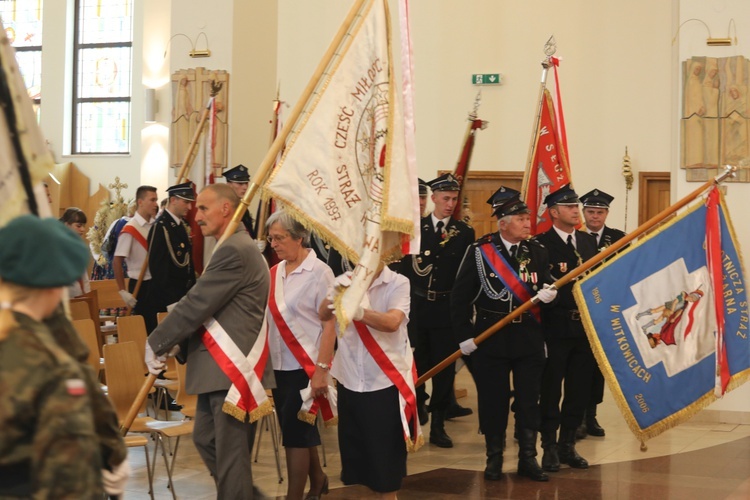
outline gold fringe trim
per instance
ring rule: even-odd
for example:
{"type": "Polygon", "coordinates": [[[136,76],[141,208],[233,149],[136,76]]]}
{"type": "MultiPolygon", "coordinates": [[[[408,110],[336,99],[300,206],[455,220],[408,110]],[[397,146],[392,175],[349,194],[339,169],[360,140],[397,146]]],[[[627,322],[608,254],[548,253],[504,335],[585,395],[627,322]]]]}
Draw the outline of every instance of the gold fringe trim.
{"type": "MultiPolygon", "coordinates": [[[[573,288],[573,293],[581,314],[581,318],[591,349],[616,403],[629,427],[641,444],[641,451],[647,451],[646,441],[690,419],[701,410],[705,408],[720,398],[714,395],[713,389],[702,396],[691,404],[646,428],[641,428],[634,416],[600,342],[584,297],[581,287],[587,280],[602,271],[603,265],[588,274],[583,280],[576,282],[573,288]]],[[[645,243],[703,206],[706,201],[701,201],[690,206],[682,213],[667,224],[637,241],[626,250],[615,255],[609,262],[612,262],[633,251],[645,243]]],[[[727,393],[737,388],[750,379],[750,368],[731,376],[727,389],[727,393]]],[[[733,244],[741,257],[729,216],[722,199],[722,211],[731,235],[733,244]]]]}
{"type": "Polygon", "coordinates": [[[405,439],[406,445],[406,449],[408,453],[410,452],[412,453],[418,451],[425,443],[423,434],[420,434],[416,440],[416,442],[409,438],[405,439]]]}
{"type": "Polygon", "coordinates": [[[306,423],[311,425],[315,425],[316,417],[316,415],[307,412],[302,410],[300,410],[299,412],[298,410],[297,418],[302,421],[306,423]]]}
{"type": "Polygon", "coordinates": [[[337,426],[339,422],[338,416],[336,416],[326,421],[324,419],[324,427],[328,428],[329,427],[337,426]]]}
{"type": "Polygon", "coordinates": [[[227,414],[244,423],[249,416],[249,423],[253,423],[263,417],[272,413],[273,411],[273,406],[270,400],[266,399],[263,403],[249,413],[244,410],[242,410],[232,403],[225,401],[222,406],[222,411],[227,414]]]}

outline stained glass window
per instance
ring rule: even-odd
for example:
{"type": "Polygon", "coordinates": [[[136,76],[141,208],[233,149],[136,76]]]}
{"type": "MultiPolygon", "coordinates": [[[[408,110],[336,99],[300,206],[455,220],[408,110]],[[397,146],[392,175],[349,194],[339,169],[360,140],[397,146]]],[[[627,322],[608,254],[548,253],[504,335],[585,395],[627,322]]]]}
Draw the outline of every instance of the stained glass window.
{"type": "Polygon", "coordinates": [[[132,6],[132,0],[76,0],[74,76],[73,136],[72,149],[73,154],[127,154],[130,149],[131,114],[132,6]]]}
{"type": "Polygon", "coordinates": [[[42,16],[43,0],[0,0],[0,16],[9,41],[16,51],[16,56],[20,71],[31,99],[38,119],[39,119],[41,100],[41,86],[42,16]]]}

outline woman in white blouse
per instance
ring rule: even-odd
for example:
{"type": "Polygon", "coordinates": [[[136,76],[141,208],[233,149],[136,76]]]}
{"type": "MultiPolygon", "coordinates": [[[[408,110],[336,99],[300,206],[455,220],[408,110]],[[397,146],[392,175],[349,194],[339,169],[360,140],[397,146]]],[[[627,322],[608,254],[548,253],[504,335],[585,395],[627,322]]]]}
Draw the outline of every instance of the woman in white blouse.
{"type": "MultiPolygon", "coordinates": [[[[87,219],[86,215],[80,208],[74,207],[68,207],[59,220],[85,240],[85,236],[87,219]]],[[[68,296],[72,298],[82,295],[91,291],[90,281],[87,270],[82,276],[68,287],[68,296]]]]}
{"type": "Polygon", "coordinates": [[[325,299],[329,287],[333,282],[333,274],[329,267],[317,258],[315,252],[309,248],[310,233],[287,213],[280,211],[270,216],[266,224],[269,244],[282,261],[271,269],[271,289],[267,311],[271,360],[275,371],[277,388],[272,391],[282,430],[283,444],[286,449],[287,468],[289,480],[286,499],[302,499],[306,482],[310,477],[310,489],[305,499],[317,499],[328,490],[328,479],[321,467],[317,448],[320,444],[320,436],[315,421],[316,414],[331,422],[335,422],[328,396],[330,378],[329,373],[335,342],[334,320],[321,321],[318,316],[318,308],[325,299]],[[306,397],[301,396],[300,391],[306,391],[306,397]]]}

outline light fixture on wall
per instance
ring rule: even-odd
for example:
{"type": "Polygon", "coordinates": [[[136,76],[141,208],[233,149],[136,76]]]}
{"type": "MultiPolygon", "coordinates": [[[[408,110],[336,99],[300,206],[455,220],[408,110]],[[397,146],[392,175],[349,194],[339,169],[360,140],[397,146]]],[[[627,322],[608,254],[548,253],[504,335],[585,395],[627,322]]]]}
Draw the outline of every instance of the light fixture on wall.
{"type": "Polygon", "coordinates": [[[733,18],[730,19],[727,30],[727,36],[724,38],[716,38],[712,37],[709,26],[702,19],[692,18],[682,22],[678,28],[677,32],[673,38],[672,44],[674,44],[679,34],[681,28],[686,24],[693,21],[699,22],[704,25],[708,33],[708,37],[705,43],[709,46],[726,46],[737,45],[738,42],[736,34],[736,25],[733,18]],[[733,38],[729,35],[734,31],[734,36],[733,38]]]}
{"type": "Polygon", "coordinates": [[[158,101],[156,100],[155,89],[153,88],[145,88],[145,122],[150,123],[156,123],[156,113],[158,110],[158,101]]]}
{"type": "Polygon", "coordinates": [[[191,49],[188,55],[193,58],[202,57],[210,57],[211,53],[207,36],[205,32],[200,32],[194,41],[187,35],[183,33],[177,33],[171,36],[166,45],[163,58],[166,58],[167,52],[172,40],[176,37],[181,36],[187,38],[191,45],[191,49]],[[196,45],[201,35],[205,38],[206,45],[205,49],[196,50],[196,45]]]}

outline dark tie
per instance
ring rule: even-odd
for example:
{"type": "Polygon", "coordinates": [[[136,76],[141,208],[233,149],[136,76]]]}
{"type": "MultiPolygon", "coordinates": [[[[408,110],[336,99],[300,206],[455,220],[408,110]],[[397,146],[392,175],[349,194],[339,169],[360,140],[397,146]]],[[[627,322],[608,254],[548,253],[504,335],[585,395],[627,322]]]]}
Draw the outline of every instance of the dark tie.
{"type": "Polygon", "coordinates": [[[438,221],[436,227],[436,233],[438,233],[440,235],[441,239],[444,238],[444,233],[443,231],[444,223],[441,219],[441,221],[438,221]]]}
{"type": "Polygon", "coordinates": [[[591,232],[590,234],[595,237],[598,245],[599,242],[599,233],[597,232],[591,232]]]}
{"type": "Polygon", "coordinates": [[[515,258],[516,257],[517,245],[516,246],[515,244],[511,246],[509,252],[511,257],[515,258]]]}
{"type": "Polygon", "coordinates": [[[575,252],[575,247],[573,243],[573,240],[572,235],[568,235],[567,240],[567,246],[572,250],[575,252]]]}

